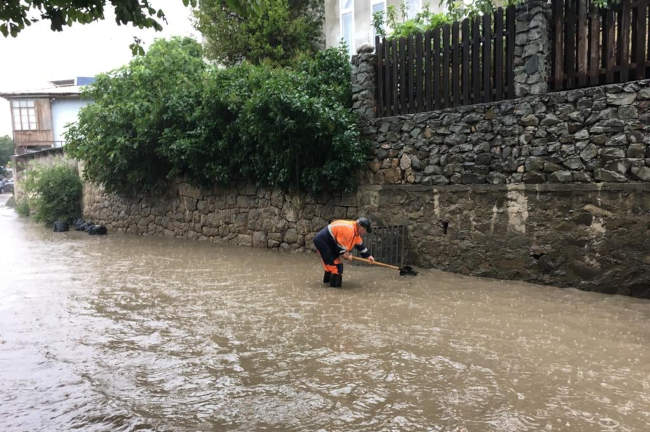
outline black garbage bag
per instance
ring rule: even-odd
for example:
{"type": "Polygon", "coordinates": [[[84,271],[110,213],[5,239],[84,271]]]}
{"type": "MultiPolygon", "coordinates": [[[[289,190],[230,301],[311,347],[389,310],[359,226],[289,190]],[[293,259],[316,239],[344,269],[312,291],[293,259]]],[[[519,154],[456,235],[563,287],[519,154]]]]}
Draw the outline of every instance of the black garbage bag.
{"type": "Polygon", "coordinates": [[[67,222],[61,221],[55,221],[54,224],[53,231],[56,232],[64,232],[69,230],[69,226],[67,222]]]}
{"type": "Polygon", "coordinates": [[[85,231],[86,229],[86,223],[83,219],[79,218],[77,218],[73,223],[75,230],[80,231],[85,231]]]}
{"type": "Polygon", "coordinates": [[[91,225],[87,230],[88,234],[93,235],[106,235],[107,233],[107,229],[105,226],[101,225],[91,225]]]}

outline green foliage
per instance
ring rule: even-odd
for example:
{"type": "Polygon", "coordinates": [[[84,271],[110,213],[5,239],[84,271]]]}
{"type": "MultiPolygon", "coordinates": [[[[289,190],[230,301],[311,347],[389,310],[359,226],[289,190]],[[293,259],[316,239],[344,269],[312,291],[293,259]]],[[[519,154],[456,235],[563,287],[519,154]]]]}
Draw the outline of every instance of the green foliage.
{"type": "Polygon", "coordinates": [[[2,170],[7,164],[11,159],[12,154],[13,156],[14,151],[14,147],[13,140],[8,136],[2,136],[0,139],[0,174],[2,174],[2,170]]]}
{"type": "Polygon", "coordinates": [[[69,222],[81,215],[82,183],[75,167],[65,162],[58,162],[51,165],[34,166],[27,171],[22,187],[27,198],[25,203],[20,200],[17,204],[17,210],[20,215],[31,214],[35,220],[49,224],[59,220],[69,222]]]}
{"type": "MultiPolygon", "coordinates": [[[[386,36],[390,39],[397,39],[407,37],[413,34],[421,33],[467,18],[472,18],[486,14],[493,13],[496,7],[492,0],[474,0],[468,3],[462,0],[440,0],[441,5],[446,5],[447,13],[433,13],[426,7],[412,19],[407,19],[406,5],[404,1],[399,5],[399,10],[393,5],[389,5],[385,17],[382,12],[376,12],[373,16],[373,25],[378,35],[386,36]],[[391,30],[390,34],[384,29],[385,24],[391,30]]],[[[505,6],[517,4],[524,0],[506,0],[505,6]]]]}
{"type": "MultiPolygon", "coordinates": [[[[64,26],[70,26],[74,23],[86,24],[98,20],[104,19],[106,0],[5,0],[0,3],[0,32],[6,37],[10,34],[13,38],[26,27],[39,20],[49,20],[52,31],[62,31],[64,26]]],[[[153,28],[157,30],[162,30],[161,21],[165,22],[164,12],[151,6],[149,0],[110,0],[110,5],[114,8],[116,24],[130,24],[139,28],[153,28]]],[[[186,6],[196,4],[196,0],[182,0],[186,6]]]]}
{"type": "Polygon", "coordinates": [[[23,199],[18,199],[15,204],[15,210],[18,214],[20,216],[24,217],[28,217],[30,214],[30,210],[29,203],[27,198],[21,198],[23,199]]]}
{"type": "Polygon", "coordinates": [[[170,42],[158,41],[143,58],[136,59],[126,68],[98,79],[86,95],[96,102],[81,109],[78,123],[67,131],[67,153],[84,161],[86,178],[105,186],[108,191],[122,193],[149,192],[164,187],[168,179],[183,176],[196,186],[228,185],[244,181],[266,186],[300,190],[316,194],[323,191],[350,191],[356,186],[356,171],[364,165],[367,147],[362,143],[351,110],[350,67],[345,49],[331,49],[298,58],[293,69],[245,63],[226,69],[206,66],[194,53],[196,45],[177,39],[170,42]]]}
{"type": "Polygon", "coordinates": [[[226,66],[236,65],[245,60],[254,64],[266,62],[276,65],[287,65],[300,53],[312,53],[317,50],[321,39],[321,15],[317,12],[322,6],[317,0],[258,0],[253,2],[233,0],[202,0],[195,12],[196,27],[204,36],[206,57],[226,66]]]}
{"type": "Polygon", "coordinates": [[[85,161],[84,176],[105,185],[108,191],[132,194],[139,192],[149,192],[164,185],[166,178],[172,167],[172,163],[160,153],[162,147],[168,144],[169,140],[183,135],[196,114],[196,103],[200,95],[205,65],[201,57],[201,46],[191,39],[174,38],[170,41],[158,40],[150,48],[146,56],[135,58],[129,65],[109,74],[99,76],[95,82],[85,90],[84,96],[95,101],[79,112],[79,122],[66,131],[66,152],[71,156],[85,161]]]}
{"type": "Polygon", "coordinates": [[[377,12],[373,17],[373,23],[376,33],[382,35],[387,35],[389,39],[397,39],[405,37],[418,33],[422,33],[428,30],[432,30],[445,24],[450,24],[454,21],[451,17],[443,13],[433,13],[426,7],[412,19],[406,19],[406,8],[405,3],[401,3],[399,14],[393,5],[388,6],[386,17],[386,24],[392,30],[388,36],[384,27],[383,13],[377,12]]]}

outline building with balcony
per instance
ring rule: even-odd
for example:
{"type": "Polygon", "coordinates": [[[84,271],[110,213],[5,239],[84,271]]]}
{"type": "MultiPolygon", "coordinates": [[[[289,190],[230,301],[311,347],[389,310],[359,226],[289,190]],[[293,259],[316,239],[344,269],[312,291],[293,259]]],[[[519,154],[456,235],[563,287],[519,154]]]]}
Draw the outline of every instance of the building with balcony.
{"type": "Polygon", "coordinates": [[[14,154],[21,154],[53,148],[62,147],[64,143],[63,135],[67,124],[76,122],[78,113],[81,108],[92,101],[81,99],[81,87],[93,83],[94,77],[78,77],[73,79],[50,81],[51,86],[46,88],[31,90],[8,92],[0,92],[0,97],[9,101],[12,119],[13,139],[15,147],[14,154]]]}

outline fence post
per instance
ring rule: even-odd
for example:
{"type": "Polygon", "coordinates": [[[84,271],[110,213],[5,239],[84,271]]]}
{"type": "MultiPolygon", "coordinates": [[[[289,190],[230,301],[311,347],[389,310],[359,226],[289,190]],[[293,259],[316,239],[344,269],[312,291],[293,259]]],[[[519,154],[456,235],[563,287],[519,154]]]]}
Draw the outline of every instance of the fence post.
{"type": "Polygon", "coordinates": [[[520,4],[516,6],[516,18],[515,23],[516,33],[514,58],[515,96],[522,97],[531,94],[537,95],[547,93],[551,72],[551,57],[552,53],[551,46],[551,8],[546,0],[526,0],[520,4]]]}
{"type": "Polygon", "coordinates": [[[361,119],[371,119],[376,117],[376,99],[375,94],[376,70],[376,56],[374,52],[374,48],[367,44],[358,47],[357,54],[351,58],[351,78],[353,111],[357,113],[361,119]]]}

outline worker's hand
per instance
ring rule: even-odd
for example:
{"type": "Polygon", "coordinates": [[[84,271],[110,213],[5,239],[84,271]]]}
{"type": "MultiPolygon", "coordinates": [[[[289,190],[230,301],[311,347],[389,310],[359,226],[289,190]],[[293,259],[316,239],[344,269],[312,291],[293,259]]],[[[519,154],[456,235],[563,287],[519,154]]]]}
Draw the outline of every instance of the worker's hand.
{"type": "Polygon", "coordinates": [[[375,262],[375,260],[373,256],[371,254],[368,258],[369,261],[374,262],[375,262]]]}
{"type": "Polygon", "coordinates": [[[343,254],[343,258],[347,260],[351,260],[351,256],[350,252],[346,252],[343,254]]]}

